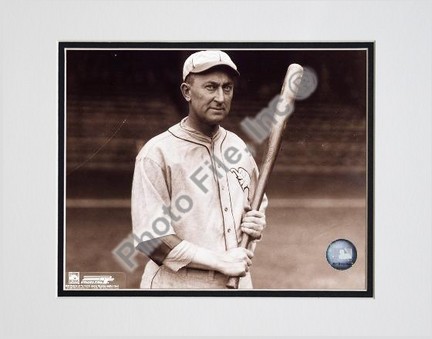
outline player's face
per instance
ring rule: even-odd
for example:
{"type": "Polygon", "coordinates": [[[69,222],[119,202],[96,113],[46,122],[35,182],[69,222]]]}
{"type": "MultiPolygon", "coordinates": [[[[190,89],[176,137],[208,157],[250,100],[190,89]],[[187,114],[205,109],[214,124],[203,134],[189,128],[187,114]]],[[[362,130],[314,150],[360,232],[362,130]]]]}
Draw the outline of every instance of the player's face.
{"type": "Polygon", "coordinates": [[[219,124],[229,113],[233,96],[233,86],[234,88],[233,78],[230,74],[223,71],[216,70],[212,72],[204,74],[195,74],[192,82],[189,86],[189,116],[192,118],[197,120],[201,123],[213,126],[219,124]]]}

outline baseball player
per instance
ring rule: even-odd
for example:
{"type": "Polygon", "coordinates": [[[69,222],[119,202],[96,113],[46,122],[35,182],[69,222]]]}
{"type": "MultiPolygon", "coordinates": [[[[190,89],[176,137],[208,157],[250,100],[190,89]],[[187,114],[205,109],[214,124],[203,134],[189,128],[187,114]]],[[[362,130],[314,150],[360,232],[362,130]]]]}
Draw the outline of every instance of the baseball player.
{"type": "Polygon", "coordinates": [[[140,287],[158,289],[224,289],[229,276],[241,276],[239,288],[253,288],[249,270],[252,261],[255,242],[260,240],[266,224],[264,212],[267,205],[267,198],[263,200],[260,211],[250,210],[249,206],[258,178],[258,169],[244,142],[235,134],[219,126],[229,113],[234,89],[234,83],[239,74],[237,67],[228,55],[221,51],[210,50],[197,52],[189,56],[184,63],[181,92],[189,107],[188,117],[147,142],[136,157],[132,191],[132,222],[136,248],[150,258],[145,268],[140,287]],[[254,240],[250,249],[238,247],[244,232],[254,240]]]}

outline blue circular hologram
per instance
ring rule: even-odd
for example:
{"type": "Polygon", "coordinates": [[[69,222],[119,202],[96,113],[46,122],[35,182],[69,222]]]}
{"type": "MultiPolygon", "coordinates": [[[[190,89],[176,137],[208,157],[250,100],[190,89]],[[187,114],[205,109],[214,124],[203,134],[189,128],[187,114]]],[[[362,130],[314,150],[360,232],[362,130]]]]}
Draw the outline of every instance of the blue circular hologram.
{"type": "Polygon", "coordinates": [[[326,253],[326,257],[329,264],[334,268],[338,270],[345,270],[351,268],[355,262],[357,258],[357,252],[356,248],[353,243],[345,239],[339,239],[332,242],[328,247],[326,253]]]}

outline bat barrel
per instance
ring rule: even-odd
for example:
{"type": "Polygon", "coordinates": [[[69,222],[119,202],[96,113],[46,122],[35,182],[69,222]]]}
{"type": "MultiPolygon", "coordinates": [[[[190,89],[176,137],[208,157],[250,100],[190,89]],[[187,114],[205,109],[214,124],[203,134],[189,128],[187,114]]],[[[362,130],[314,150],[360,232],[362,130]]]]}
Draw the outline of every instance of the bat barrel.
{"type": "MultiPolygon", "coordinates": [[[[274,114],[276,121],[272,129],[269,137],[267,149],[262,165],[258,182],[251,205],[252,210],[259,210],[267,184],[269,178],[272,171],[280,148],[283,132],[287,121],[290,115],[293,111],[293,105],[298,89],[303,73],[303,67],[297,64],[291,64],[288,68],[283,84],[279,101],[276,107],[276,111],[274,114]]],[[[226,287],[230,289],[237,289],[239,284],[239,277],[229,277],[226,287]]],[[[247,248],[251,240],[247,234],[244,233],[240,246],[244,248],[247,248]]]]}

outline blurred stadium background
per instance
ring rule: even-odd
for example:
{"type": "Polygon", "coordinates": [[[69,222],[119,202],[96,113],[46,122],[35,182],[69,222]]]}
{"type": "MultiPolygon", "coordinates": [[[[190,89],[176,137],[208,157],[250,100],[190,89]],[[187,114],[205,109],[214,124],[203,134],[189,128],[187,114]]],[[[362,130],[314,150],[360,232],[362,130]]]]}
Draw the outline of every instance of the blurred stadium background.
{"type": "MultiPolygon", "coordinates": [[[[366,50],[288,50],[268,51],[235,50],[227,51],[238,66],[241,76],[235,91],[231,113],[223,126],[239,135],[257,151],[256,160],[259,165],[264,145],[255,144],[240,128],[240,123],[245,117],[253,118],[278,94],[288,65],[293,62],[312,68],[318,75],[318,87],[310,97],[296,103],[295,111],[288,123],[281,149],[267,192],[270,202],[267,214],[268,227],[257,249],[252,270],[255,288],[270,289],[341,289],[354,290],[366,288],[366,136],[366,50]],[[329,244],[340,237],[354,242],[358,252],[357,261],[351,269],[344,271],[335,270],[327,263],[325,253],[329,244]]],[[[135,156],[146,141],[176,123],[187,114],[187,107],[179,90],[183,60],[194,51],[174,50],[153,51],[147,50],[78,50],[67,50],[66,69],[66,199],[66,272],[126,272],[110,252],[131,232],[130,195],[135,156]]],[[[138,255],[139,268],[127,274],[126,288],[138,288],[142,272],[147,259],[142,255],[138,255]]]]}

